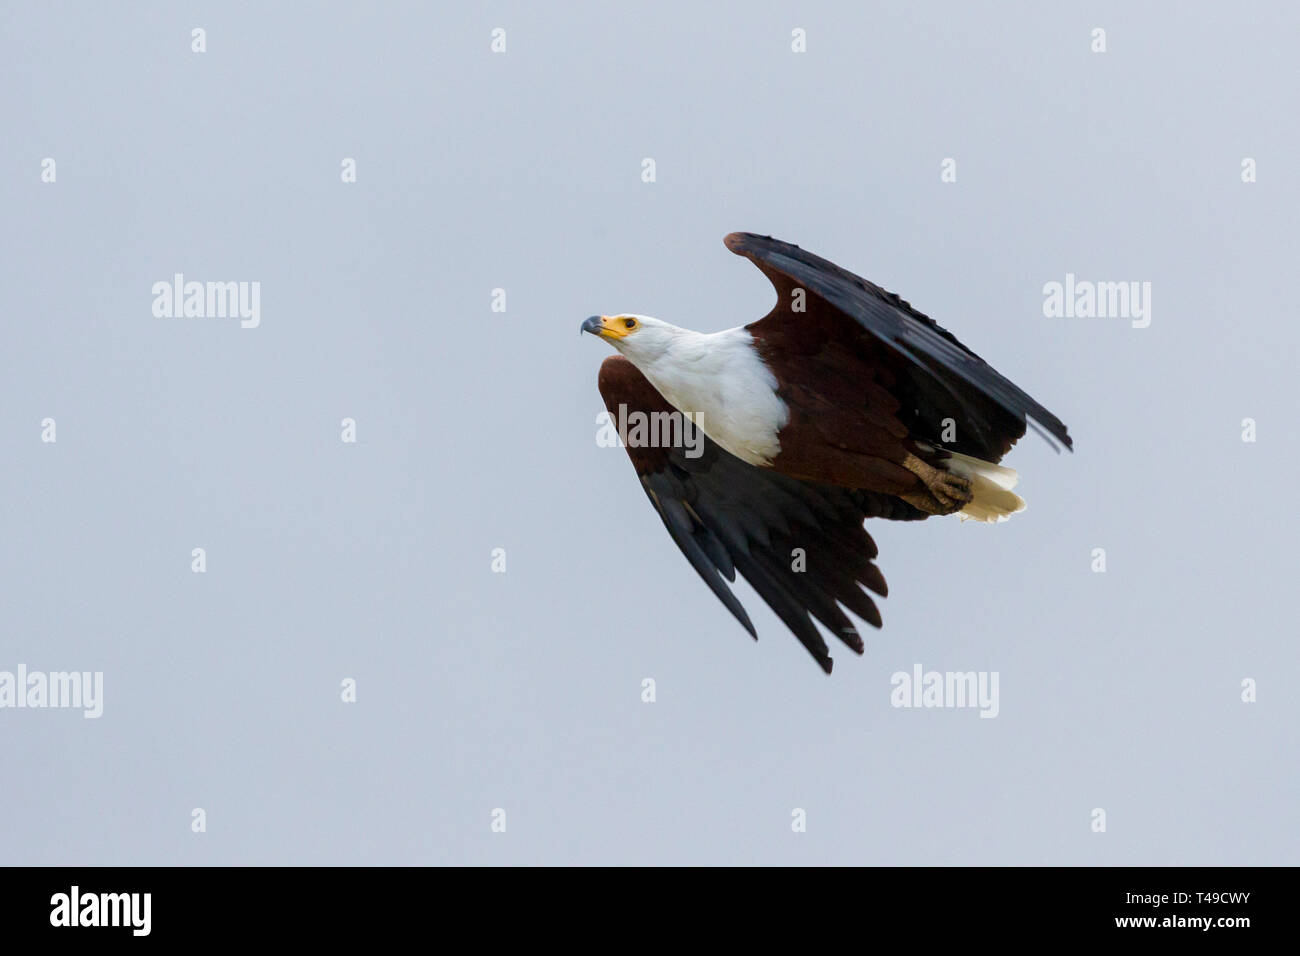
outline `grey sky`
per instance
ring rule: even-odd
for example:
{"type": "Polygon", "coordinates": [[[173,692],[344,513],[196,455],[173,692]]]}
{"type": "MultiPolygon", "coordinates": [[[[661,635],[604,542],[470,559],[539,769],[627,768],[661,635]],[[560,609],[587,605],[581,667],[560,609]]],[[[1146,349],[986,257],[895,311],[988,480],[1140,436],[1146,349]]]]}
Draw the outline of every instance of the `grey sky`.
{"type": "Polygon", "coordinates": [[[1294,45],[1300,14],[1281,5],[661,4],[609,10],[590,5],[176,5],[8,4],[0,12],[0,270],[6,295],[0,403],[5,514],[0,544],[0,669],[103,671],[103,717],[67,710],[0,710],[2,863],[760,863],[1231,864],[1299,862],[1295,590],[1297,132],[1294,45]],[[620,450],[596,447],[596,368],[610,350],[576,328],[591,312],[636,311],[707,331],[752,321],[771,305],[767,280],[720,244],[735,229],[792,240],[903,295],[1068,422],[1078,453],[1059,456],[1031,436],[1010,456],[1030,508],[1003,526],[872,524],[890,594],[862,659],[841,648],[829,679],[743,583],[737,587],[761,634],[754,644],[679,557],[620,450]],[[890,707],[890,674],[924,668],[999,672],[1000,715],[890,707]],[[180,272],[192,280],[261,282],[261,322],[153,317],[151,286],[180,272]],[[1152,283],[1152,321],[1044,317],[1042,287],[1066,277],[1152,283]],[[506,28],[507,52],[489,52],[492,28],[506,28]],[[342,418],[357,420],[357,443],[339,441],[342,418]],[[357,159],[357,183],[339,181],[344,157],[357,159]],[[1092,28],[1106,29],[1107,53],[1090,52],[1092,28]],[[207,573],[190,572],[194,547],[207,549],[207,573]],[[357,703],[340,702],[342,679],[357,680],[357,703]],[[207,53],[191,53],[192,28],[206,29],[207,53]],[[1258,182],[1242,183],[1242,158],[1257,160],[1258,182]],[[1092,808],[1107,810],[1107,832],[1090,831],[1092,808]],[[490,571],[495,547],[507,549],[507,573],[490,571]],[[944,158],[957,160],[957,182],[939,181],[944,158]],[[1241,702],[1244,678],[1258,681],[1258,702],[1241,702]],[[57,443],[40,441],[44,418],[57,420],[57,443]],[[795,27],[807,30],[807,53],[790,51],[795,27]],[[642,679],[656,680],[657,702],[641,703],[642,679]],[[206,810],[207,832],[191,833],[192,809],[206,810]],[[507,290],[507,313],[489,310],[496,287],[507,290]],[[657,182],[641,182],[642,158],[655,159],[657,182]]]}

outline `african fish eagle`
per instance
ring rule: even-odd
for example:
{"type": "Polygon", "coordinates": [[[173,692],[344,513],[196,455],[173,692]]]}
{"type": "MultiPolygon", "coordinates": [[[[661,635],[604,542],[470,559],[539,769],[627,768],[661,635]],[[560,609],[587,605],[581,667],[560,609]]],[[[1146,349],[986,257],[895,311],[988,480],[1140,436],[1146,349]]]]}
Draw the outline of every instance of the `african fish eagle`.
{"type": "Polygon", "coordinates": [[[610,415],[686,413],[705,435],[692,456],[681,444],[623,442],[643,487],[673,540],[712,591],[756,640],[756,629],[728,584],[740,572],[829,674],[833,664],[814,617],[859,655],[865,648],[845,608],[879,629],[882,617],[865,589],[883,597],[888,589],[874,561],[879,551],[862,524],[867,517],[906,521],[951,514],[987,522],[1002,521],[1025,506],[1013,490],[1017,472],[997,464],[1032,421],[1049,444],[1073,447],[1065,424],[902,298],[792,244],[750,233],[733,233],[724,240],[730,251],[749,259],[772,281],[779,299],[770,313],[750,325],[704,334],[638,314],[593,315],[580,326],[618,350],[601,365],[598,386],[610,415]]]}

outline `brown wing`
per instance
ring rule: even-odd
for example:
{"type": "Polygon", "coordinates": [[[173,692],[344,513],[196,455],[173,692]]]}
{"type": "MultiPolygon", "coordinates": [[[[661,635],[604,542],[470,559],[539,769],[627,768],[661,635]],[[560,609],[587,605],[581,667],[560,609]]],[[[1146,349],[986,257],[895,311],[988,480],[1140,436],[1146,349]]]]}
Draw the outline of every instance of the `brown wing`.
{"type": "MultiPolygon", "coordinates": [[[[708,586],[752,636],[758,637],[744,608],[729,587],[738,570],[829,674],[833,662],[813,619],[818,620],[858,654],[864,651],[863,639],[840,605],[874,626],[882,626],[878,610],[863,586],[884,597],[887,585],[874,562],[878,550],[862,525],[865,517],[885,517],[904,520],[925,518],[925,514],[894,497],[803,482],[744,463],[701,434],[703,454],[689,457],[690,440],[681,447],[630,447],[626,448],[644,489],[675,543],[708,586]],[[794,570],[800,560],[794,549],[803,549],[803,570],[794,570]]],[[[672,413],[676,411],[627,359],[613,355],[600,366],[599,387],[609,413],[672,413]]]]}
{"type": "MultiPolygon", "coordinates": [[[[997,462],[1025,432],[1027,422],[1033,422],[1046,440],[1073,447],[1065,425],[1054,415],[977,356],[944,329],[897,296],[828,261],[780,240],[748,233],[733,233],[724,240],[730,250],[751,260],[772,281],[779,299],[770,314],[747,327],[762,347],[807,369],[843,371],[847,383],[841,387],[880,385],[897,401],[894,415],[910,436],[988,461],[997,462]],[[943,421],[951,417],[956,423],[956,441],[942,442],[943,421]],[[793,311],[795,289],[803,289],[805,312],[793,311]]],[[[889,404],[878,400],[874,406],[880,414],[888,414],[889,404]]]]}

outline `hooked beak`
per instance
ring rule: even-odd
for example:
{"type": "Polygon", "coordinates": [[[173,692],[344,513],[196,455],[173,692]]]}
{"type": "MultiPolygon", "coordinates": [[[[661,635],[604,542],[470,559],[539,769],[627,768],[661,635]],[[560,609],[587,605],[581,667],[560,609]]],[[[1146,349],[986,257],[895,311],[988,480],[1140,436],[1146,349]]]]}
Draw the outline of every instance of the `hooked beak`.
{"type": "Polygon", "coordinates": [[[616,340],[627,336],[627,331],[621,324],[613,322],[608,316],[594,315],[585,319],[580,328],[580,333],[585,332],[593,334],[608,341],[616,340]]]}

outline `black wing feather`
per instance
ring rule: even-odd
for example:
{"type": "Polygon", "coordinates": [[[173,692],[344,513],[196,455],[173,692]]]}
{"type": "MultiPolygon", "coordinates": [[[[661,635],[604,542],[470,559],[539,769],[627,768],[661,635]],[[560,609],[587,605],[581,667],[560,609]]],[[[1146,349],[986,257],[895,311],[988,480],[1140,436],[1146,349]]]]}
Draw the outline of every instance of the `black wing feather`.
{"type": "MultiPolygon", "coordinates": [[[[986,448],[1001,447],[999,429],[959,383],[970,387],[1020,422],[1020,434],[1031,421],[1046,440],[1073,448],[1065,423],[963,345],[956,337],[897,296],[848,271],[791,243],[750,233],[732,233],[725,241],[730,250],[751,259],[772,280],[779,293],[798,286],[823,300],[901,355],[966,410],[971,425],[979,431],[986,448]]],[[[786,312],[781,304],[759,323],[775,321],[799,321],[799,314],[786,312]]]]}

